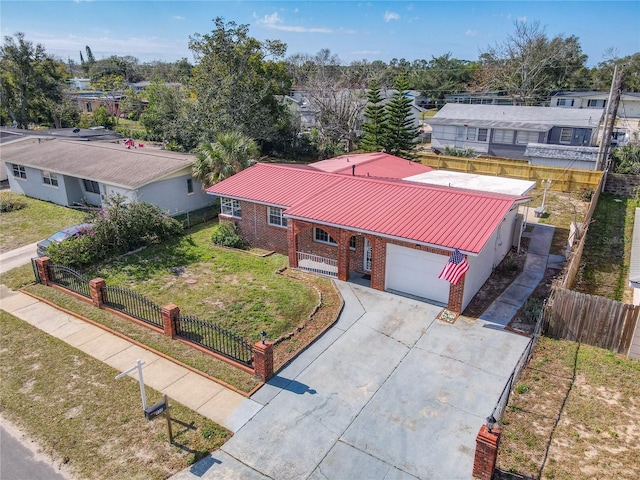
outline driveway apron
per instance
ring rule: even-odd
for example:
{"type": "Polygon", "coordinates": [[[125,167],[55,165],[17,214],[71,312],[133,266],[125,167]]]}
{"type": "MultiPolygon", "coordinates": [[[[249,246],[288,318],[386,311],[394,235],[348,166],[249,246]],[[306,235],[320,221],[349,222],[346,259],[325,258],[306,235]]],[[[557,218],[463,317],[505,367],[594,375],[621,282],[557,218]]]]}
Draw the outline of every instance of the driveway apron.
{"type": "Polygon", "coordinates": [[[460,319],[452,325],[435,320],[440,307],[343,282],[336,282],[345,300],[345,308],[336,324],[251,398],[265,406],[218,451],[173,478],[180,479],[246,478],[265,479],[409,479],[418,478],[471,479],[476,434],[491,411],[528,339],[481,321],[460,319]]]}

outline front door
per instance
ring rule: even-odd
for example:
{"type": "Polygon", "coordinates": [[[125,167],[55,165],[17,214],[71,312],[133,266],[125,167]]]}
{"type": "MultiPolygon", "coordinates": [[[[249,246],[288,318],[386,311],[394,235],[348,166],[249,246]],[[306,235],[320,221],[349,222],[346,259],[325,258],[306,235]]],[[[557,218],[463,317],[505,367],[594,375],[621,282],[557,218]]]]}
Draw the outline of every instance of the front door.
{"type": "Polygon", "coordinates": [[[365,271],[370,272],[371,270],[372,254],[372,250],[371,245],[367,238],[365,236],[364,243],[364,253],[363,266],[365,271]]]}

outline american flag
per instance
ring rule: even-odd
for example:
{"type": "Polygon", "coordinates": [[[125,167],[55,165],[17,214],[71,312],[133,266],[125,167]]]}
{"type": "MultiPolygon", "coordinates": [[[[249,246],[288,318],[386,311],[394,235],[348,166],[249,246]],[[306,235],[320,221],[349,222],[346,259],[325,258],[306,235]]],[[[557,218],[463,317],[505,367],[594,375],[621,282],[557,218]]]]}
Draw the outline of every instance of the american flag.
{"type": "Polygon", "coordinates": [[[446,265],[445,265],[438,278],[449,281],[452,285],[457,285],[462,278],[469,269],[469,265],[466,259],[457,248],[451,255],[446,265]]]}

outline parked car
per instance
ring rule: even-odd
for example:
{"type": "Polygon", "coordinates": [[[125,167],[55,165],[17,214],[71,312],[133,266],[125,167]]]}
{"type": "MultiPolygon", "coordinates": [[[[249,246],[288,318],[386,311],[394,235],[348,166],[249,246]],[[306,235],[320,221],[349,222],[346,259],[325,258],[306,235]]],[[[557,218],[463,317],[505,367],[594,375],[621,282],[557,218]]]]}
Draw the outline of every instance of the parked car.
{"type": "Polygon", "coordinates": [[[89,223],[84,223],[65,228],[55,233],[46,239],[37,243],[37,256],[46,256],[46,249],[53,243],[58,243],[70,238],[76,238],[86,233],[93,225],[89,223]]]}

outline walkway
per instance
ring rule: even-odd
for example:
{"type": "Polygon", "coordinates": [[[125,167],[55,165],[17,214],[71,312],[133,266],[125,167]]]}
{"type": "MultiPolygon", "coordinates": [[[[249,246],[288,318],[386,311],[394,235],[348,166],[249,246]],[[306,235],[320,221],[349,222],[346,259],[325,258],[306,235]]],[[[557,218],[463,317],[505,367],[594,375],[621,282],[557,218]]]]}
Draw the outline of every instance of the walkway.
{"type": "MultiPolygon", "coordinates": [[[[172,361],[138,346],[100,328],[50,306],[24,293],[13,291],[0,284],[0,308],[118,370],[123,371],[134,365],[138,359],[144,361],[143,372],[144,384],[166,394],[171,398],[234,432],[246,423],[262,407],[259,403],[223,386],[172,361]]],[[[129,375],[137,379],[137,370],[129,375]]]]}
{"type": "Polygon", "coordinates": [[[523,271],[484,312],[478,319],[504,327],[508,325],[518,311],[524,304],[543,278],[548,265],[558,266],[562,259],[557,256],[549,254],[550,248],[554,233],[556,227],[536,223],[531,234],[527,255],[523,271]]]}

